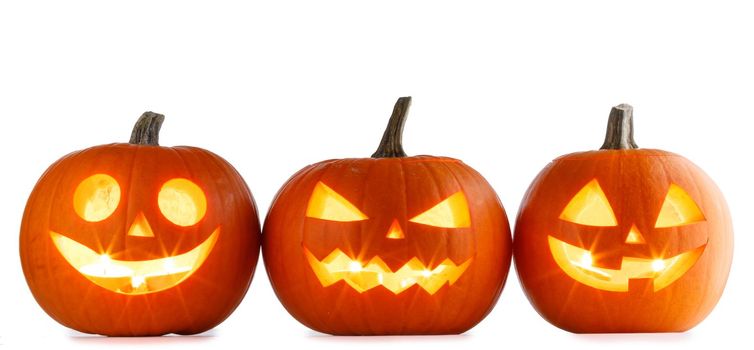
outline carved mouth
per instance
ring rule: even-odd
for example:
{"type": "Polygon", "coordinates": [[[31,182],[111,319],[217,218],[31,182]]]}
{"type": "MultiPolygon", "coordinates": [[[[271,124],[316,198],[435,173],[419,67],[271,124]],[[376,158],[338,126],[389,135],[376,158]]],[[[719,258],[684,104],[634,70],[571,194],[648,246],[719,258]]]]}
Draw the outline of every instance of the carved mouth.
{"type": "Polygon", "coordinates": [[[211,235],[200,244],[188,252],[178,255],[152,260],[133,261],[113,260],[107,254],[97,253],[84,245],[56,232],[50,231],[51,238],[61,255],[80,273],[89,280],[102,287],[111,291],[123,294],[132,295],[152,293],[167,289],[179,284],[191,275],[202,265],[214,246],[219,235],[219,227],[211,235]]]}
{"type": "Polygon", "coordinates": [[[693,249],[668,258],[647,259],[632,257],[623,257],[620,269],[610,269],[592,266],[592,255],[590,251],[567,243],[548,235],[549,246],[552,256],[560,268],[568,275],[575,280],[586,285],[602,290],[618,292],[628,292],[630,279],[652,279],[654,292],[658,291],[668,286],[682,276],[694,265],[705,248],[706,244],[693,249]]]}
{"type": "Polygon", "coordinates": [[[327,287],[339,281],[344,281],[355,290],[361,293],[381,285],[396,295],[417,284],[429,294],[433,294],[446,284],[451,285],[457,281],[469,266],[472,260],[470,258],[458,266],[451,259],[446,259],[434,268],[430,268],[415,257],[411,259],[394,273],[381,258],[377,256],[365,263],[350,257],[338,249],[333,250],[329,255],[320,261],[305,247],[304,252],[314,272],[323,286],[327,287]]]}

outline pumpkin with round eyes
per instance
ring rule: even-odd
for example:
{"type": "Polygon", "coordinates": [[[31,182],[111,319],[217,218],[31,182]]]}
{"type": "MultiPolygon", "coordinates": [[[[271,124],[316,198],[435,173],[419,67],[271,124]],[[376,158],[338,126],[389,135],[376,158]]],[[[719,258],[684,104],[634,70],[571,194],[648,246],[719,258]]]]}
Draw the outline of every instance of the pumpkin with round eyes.
{"type": "Polygon", "coordinates": [[[82,332],[116,336],[142,336],[172,333],[191,334],[206,331],[223,321],[238,305],[248,289],[259,254],[260,226],[254,201],[244,181],[231,165],[211,152],[195,147],[162,147],[158,145],[158,133],[164,117],[147,111],[136,124],[130,142],[97,146],[69,154],[56,162],[45,172],[30,195],[21,227],[20,250],[22,265],[27,282],[38,303],[49,315],[62,324],[82,332]]]}
{"type": "Polygon", "coordinates": [[[732,259],[732,225],[724,198],[710,178],[699,168],[682,156],[661,150],[639,149],[633,140],[632,108],[627,105],[613,107],[609,120],[607,136],[602,150],[565,155],[553,161],[535,179],[523,200],[516,225],[514,241],[514,256],[519,277],[530,302],[545,319],[563,329],[578,333],[631,332],[662,332],[685,331],[702,321],[719,300],[726,282],[732,259]]]}
{"type": "Polygon", "coordinates": [[[443,334],[464,332],[483,319],[494,305],[504,285],[510,262],[510,232],[506,215],[495,193],[482,176],[459,160],[442,157],[422,156],[406,157],[401,145],[401,133],[410,98],[405,97],[398,100],[379,149],[371,158],[329,160],[308,166],[296,174],[283,186],[273,203],[265,223],[263,238],[263,255],[266,267],[277,296],[292,315],[306,326],[321,332],[343,335],[410,334],[443,334]]]}

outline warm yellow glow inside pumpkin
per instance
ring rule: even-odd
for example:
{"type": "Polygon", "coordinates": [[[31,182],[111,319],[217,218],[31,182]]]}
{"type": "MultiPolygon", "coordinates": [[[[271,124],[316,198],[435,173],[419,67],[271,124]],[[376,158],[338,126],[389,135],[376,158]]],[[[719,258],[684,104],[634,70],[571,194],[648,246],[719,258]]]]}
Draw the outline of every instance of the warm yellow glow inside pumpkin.
{"type": "Polygon", "coordinates": [[[361,221],[369,218],[342,196],[333,190],[322,182],[318,182],[314,189],[309,201],[307,208],[306,215],[308,217],[331,221],[346,222],[361,221]]]}
{"type": "Polygon", "coordinates": [[[461,277],[471,262],[471,258],[457,266],[451,259],[446,259],[434,268],[428,267],[415,257],[410,260],[395,272],[391,271],[381,258],[377,256],[365,263],[350,257],[338,249],[333,250],[329,255],[320,261],[308,250],[304,247],[304,252],[314,272],[322,285],[326,287],[343,280],[351,287],[360,293],[367,291],[378,286],[382,286],[394,293],[398,294],[417,284],[431,295],[435,293],[446,284],[452,285],[461,277]]]}
{"type": "Polygon", "coordinates": [[[398,219],[394,219],[386,235],[386,238],[391,239],[404,239],[405,235],[397,220],[398,219]]]}
{"type": "Polygon", "coordinates": [[[580,190],[570,201],[561,214],[559,218],[563,220],[587,226],[608,227],[617,225],[617,221],[607,198],[596,179],[593,179],[580,190]]]}
{"type": "Polygon", "coordinates": [[[204,217],[207,208],[207,204],[205,195],[201,188],[191,181],[184,178],[174,178],[164,183],[158,195],[158,205],[161,211],[166,218],[175,224],[181,226],[191,226],[197,223],[204,217]]]}
{"type": "Polygon", "coordinates": [[[692,198],[680,187],[674,184],[671,184],[661,209],[655,225],[656,228],[664,228],[680,226],[700,222],[706,219],[692,198]]]}
{"type": "Polygon", "coordinates": [[[632,244],[646,244],[646,242],[643,236],[635,225],[632,225],[626,238],[625,243],[632,244]]]}
{"type": "Polygon", "coordinates": [[[470,226],[470,217],[467,200],[463,192],[459,191],[439,203],[433,207],[411,219],[409,221],[416,223],[437,227],[446,228],[465,228],[470,226]]]}
{"type": "Polygon", "coordinates": [[[129,230],[127,234],[128,236],[145,237],[154,237],[154,234],[146,218],[142,212],[140,212],[135,219],[129,230]]]}
{"type": "Polygon", "coordinates": [[[630,279],[653,279],[653,291],[658,291],[666,287],[675,281],[688,271],[695,263],[704,250],[707,244],[668,258],[647,259],[632,257],[623,257],[620,270],[610,269],[593,266],[592,253],[588,250],[566,243],[552,236],[548,236],[550,251],[557,265],[568,275],[575,280],[586,285],[602,290],[617,292],[628,292],[630,279]]]}
{"type": "Polygon", "coordinates": [[[119,203],[121,193],[119,183],[112,177],[105,174],[95,174],[83,180],[77,187],[74,193],[73,200],[73,206],[76,213],[83,219],[89,222],[96,222],[101,221],[109,217],[116,209],[119,203]]]}
{"type": "Polygon", "coordinates": [[[98,253],[74,240],[55,232],[50,232],[52,240],[59,251],[69,264],[85,277],[97,285],[114,292],[130,295],[152,293],[170,288],[182,282],[201,266],[214,246],[219,236],[219,228],[200,244],[191,250],[182,254],[159,259],[138,261],[128,261],[111,259],[107,252],[98,253]]]}

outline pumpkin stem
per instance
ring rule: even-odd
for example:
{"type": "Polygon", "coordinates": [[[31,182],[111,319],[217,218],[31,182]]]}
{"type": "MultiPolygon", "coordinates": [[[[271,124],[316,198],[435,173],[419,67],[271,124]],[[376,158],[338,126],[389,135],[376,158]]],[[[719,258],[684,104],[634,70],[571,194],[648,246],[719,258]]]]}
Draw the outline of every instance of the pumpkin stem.
{"type": "Polygon", "coordinates": [[[403,129],[411,102],[411,96],[406,97],[400,97],[395,104],[393,111],[379,146],[375,153],[370,157],[375,158],[384,158],[405,157],[407,156],[402,147],[402,137],[403,129]]]}
{"type": "Polygon", "coordinates": [[[164,115],[148,111],[143,113],[134,126],[129,143],[131,144],[146,145],[158,146],[160,128],[164,120],[164,115]]]}
{"type": "Polygon", "coordinates": [[[633,109],[631,105],[625,104],[620,104],[620,105],[613,107],[610,113],[606,132],[605,141],[600,149],[605,150],[622,150],[635,149],[639,148],[635,142],[633,136],[633,109]]]}

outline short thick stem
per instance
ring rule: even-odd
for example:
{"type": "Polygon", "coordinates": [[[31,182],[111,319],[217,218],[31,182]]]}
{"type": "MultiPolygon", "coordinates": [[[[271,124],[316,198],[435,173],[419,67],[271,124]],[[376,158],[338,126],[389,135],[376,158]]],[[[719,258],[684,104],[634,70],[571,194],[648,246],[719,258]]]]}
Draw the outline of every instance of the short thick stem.
{"type": "Polygon", "coordinates": [[[639,148],[633,138],[633,107],[627,104],[620,104],[620,105],[613,107],[610,113],[607,128],[605,139],[601,149],[606,150],[626,150],[639,148]]]}
{"type": "Polygon", "coordinates": [[[143,113],[134,126],[129,143],[131,144],[159,146],[159,132],[164,119],[164,115],[147,111],[149,112],[143,113]]]}

